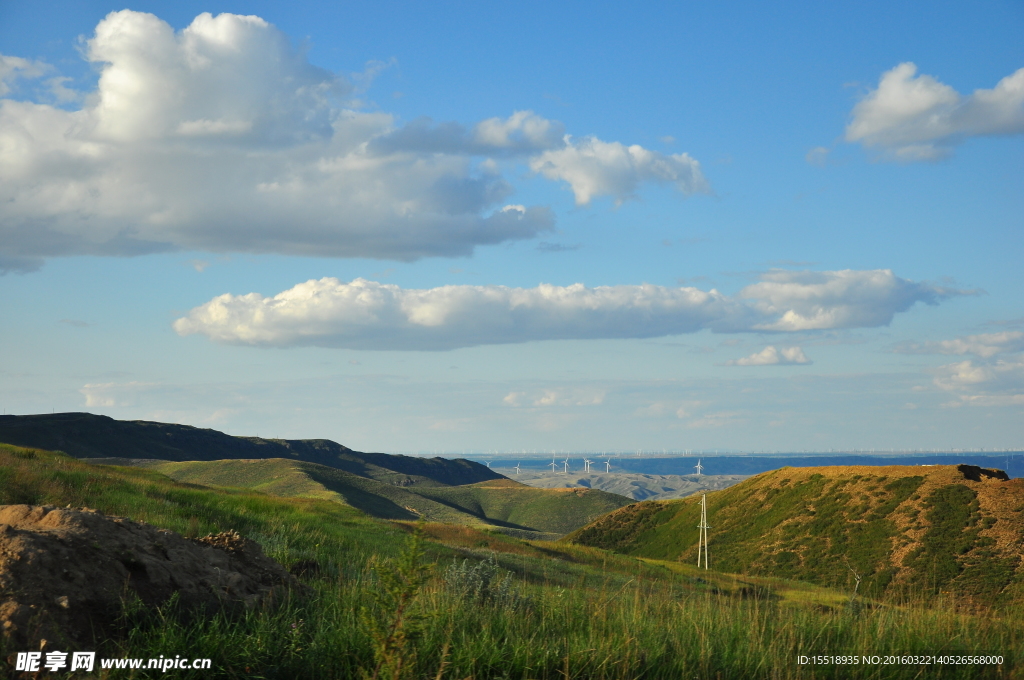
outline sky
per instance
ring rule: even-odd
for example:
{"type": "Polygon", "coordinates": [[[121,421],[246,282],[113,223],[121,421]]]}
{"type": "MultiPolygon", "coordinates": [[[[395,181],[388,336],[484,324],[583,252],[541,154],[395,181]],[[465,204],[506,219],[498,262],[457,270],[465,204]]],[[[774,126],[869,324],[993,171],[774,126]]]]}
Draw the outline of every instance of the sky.
{"type": "Polygon", "coordinates": [[[238,435],[333,439],[355,449],[391,452],[942,449],[1024,449],[1024,7],[1020,2],[708,3],[519,3],[137,2],[1,0],[0,10],[0,403],[7,414],[79,411],[208,427],[238,435]]]}

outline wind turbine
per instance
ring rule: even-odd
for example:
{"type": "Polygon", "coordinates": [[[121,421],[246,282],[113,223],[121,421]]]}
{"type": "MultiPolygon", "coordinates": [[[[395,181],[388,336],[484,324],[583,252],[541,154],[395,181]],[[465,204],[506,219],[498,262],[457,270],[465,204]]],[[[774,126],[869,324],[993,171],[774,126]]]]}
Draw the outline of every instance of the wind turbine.
{"type": "Polygon", "coordinates": [[[606,473],[610,472],[610,458],[605,461],[604,462],[606,466],[606,473]]]}
{"type": "Polygon", "coordinates": [[[701,458],[700,460],[699,458],[698,463],[695,467],[697,471],[697,475],[700,476],[702,472],[703,467],[701,464],[701,458]]]}
{"type": "Polygon", "coordinates": [[[568,457],[563,461],[564,469],[563,473],[567,475],[568,469],[568,457]]]}
{"type": "Polygon", "coordinates": [[[554,460],[554,458],[550,464],[552,468],[552,472],[554,475],[556,464],[554,460]]]}
{"type": "Polygon", "coordinates": [[[591,460],[585,458],[584,460],[585,466],[585,471],[588,472],[590,471],[590,466],[593,461],[589,461],[591,460]]]}
{"type": "Polygon", "coordinates": [[[699,525],[698,560],[697,565],[699,569],[701,565],[702,554],[705,570],[709,569],[707,529],[711,528],[707,525],[706,506],[706,494],[702,494],[701,507],[701,517],[699,525]]]}
{"type": "Polygon", "coordinates": [[[520,463],[517,463],[517,465],[515,467],[516,474],[519,475],[520,473],[520,463]]]}

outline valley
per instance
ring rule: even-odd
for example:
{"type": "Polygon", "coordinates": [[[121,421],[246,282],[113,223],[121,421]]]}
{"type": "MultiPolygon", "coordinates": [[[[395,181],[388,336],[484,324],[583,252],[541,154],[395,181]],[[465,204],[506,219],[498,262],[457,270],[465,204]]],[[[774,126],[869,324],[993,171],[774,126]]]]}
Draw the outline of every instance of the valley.
{"type": "MultiPolygon", "coordinates": [[[[199,613],[166,605],[122,612],[96,648],[111,656],[155,657],[174,648],[214,660],[214,670],[180,677],[353,678],[401,662],[412,677],[577,679],[782,678],[838,677],[833,668],[814,669],[794,663],[800,654],[999,654],[1001,664],[984,666],[842,668],[841,678],[1014,677],[1024,666],[1024,591],[1020,556],[1024,532],[1024,481],[977,465],[784,468],[752,476],[654,475],[628,472],[582,475],[519,474],[524,484],[474,461],[361,453],[327,440],[264,440],[154,423],[127,423],[59,414],[74,425],[53,432],[1,423],[21,437],[59,443],[82,457],[41,447],[0,443],[0,505],[84,508],[175,532],[189,540],[230,531],[255,542],[302,583],[287,597],[244,612],[199,613]],[[711,570],[694,566],[700,493],[707,490],[711,570]],[[373,635],[392,626],[415,626],[415,633],[383,658],[373,635]],[[395,618],[393,593],[404,593],[415,619],[395,618]]],[[[10,661],[11,649],[0,655],[0,673],[10,661]]],[[[140,568],[127,554],[124,568],[140,568]]]]}
{"type": "Polygon", "coordinates": [[[590,472],[562,473],[539,472],[534,470],[521,470],[518,475],[514,469],[502,468],[492,468],[514,480],[527,485],[540,488],[581,488],[598,489],[630,498],[637,501],[646,500],[665,500],[685,497],[701,491],[720,490],[747,479],[750,475],[661,475],[613,471],[605,473],[590,472]]]}

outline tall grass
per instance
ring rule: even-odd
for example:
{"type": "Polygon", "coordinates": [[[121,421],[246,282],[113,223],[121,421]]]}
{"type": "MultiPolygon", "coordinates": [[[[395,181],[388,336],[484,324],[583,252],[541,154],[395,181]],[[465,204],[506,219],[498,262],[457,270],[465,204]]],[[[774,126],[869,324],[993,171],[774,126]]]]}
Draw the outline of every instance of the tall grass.
{"type": "MultiPolygon", "coordinates": [[[[429,578],[414,588],[420,635],[407,640],[410,677],[461,679],[634,679],[945,678],[1024,677],[1024,616],[1019,608],[996,612],[958,611],[955,607],[835,606],[840,595],[832,593],[829,608],[809,590],[800,590],[803,599],[777,596],[783,587],[767,580],[727,577],[675,565],[660,565],[577,545],[531,543],[467,528],[427,525],[422,564],[434,564],[429,578]],[[798,655],[1000,654],[1004,666],[815,666],[797,664],[798,655]],[[506,582],[506,572],[518,597],[468,597],[444,576],[466,560],[487,560],[494,582],[506,582]],[[757,585],[747,589],[730,588],[732,582],[757,585]]],[[[104,643],[99,655],[149,658],[178,655],[214,660],[211,671],[173,671],[175,678],[358,678],[376,667],[374,628],[365,616],[388,618],[379,570],[400,556],[408,538],[408,525],[373,521],[340,504],[178,484],[153,473],[125,468],[97,468],[59,455],[0,447],[0,503],[18,502],[83,505],[193,534],[235,529],[262,542],[268,553],[286,565],[313,565],[304,578],[310,590],[248,610],[195,618],[171,605],[126,615],[126,637],[104,643]]],[[[165,677],[157,671],[114,671],[82,677],[165,677]]]]}
{"type": "MultiPolygon", "coordinates": [[[[828,677],[877,678],[957,678],[1004,677],[1021,664],[1022,630],[1019,622],[930,610],[824,611],[756,601],[739,602],[711,594],[683,594],[661,584],[634,582],[614,592],[553,587],[529,589],[532,607],[512,610],[459,598],[435,580],[422,592],[423,634],[415,644],[413,677],[434,677],[444,662],[447,678],[579,678],[608,679],[645,678],[793,678],[828,677]],[[1006,661],[1003,667],[956,666],[938,667],[898,666],[814,667],[798,665],[798,655],[834,654],[885,655],[1002,653],[1006,661]]],[[[349,582],[318,582],[313,599],[293,600],[235,617],[221,615],[202,623],[169,623],[137,628],[121,648],[129,656],[155,656],[172,652],[214,658],[215,671],[180,677],[356,678],[374,664],[373,641],[358,612],[374,605],[369,574],[349,582]]]]}

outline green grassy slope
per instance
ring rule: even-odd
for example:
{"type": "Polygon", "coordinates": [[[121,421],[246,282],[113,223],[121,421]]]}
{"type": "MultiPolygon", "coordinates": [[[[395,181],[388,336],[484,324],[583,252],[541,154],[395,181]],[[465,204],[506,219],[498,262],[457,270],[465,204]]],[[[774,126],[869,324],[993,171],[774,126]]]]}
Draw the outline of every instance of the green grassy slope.
{"type": "Polygon", "coordinates": [[[258,459],[253,460],[196,461],[186,462],[150,463],[148,467],[174,480],[207,486],[243,488],[287,497],[316,498],[345,503],[374,517],[398,520],[414,520],[421,517],[429,521],[461,523],[480,523],[477,517],[423,497],[403,488],[322,465],[279,459],[258,459]]]}
{"type": "Polygon", "coordinates": [[[419,494],[471,512],[478,516],[509,523],[513,525],[556,534],[565,534],[587,524],[600,516],[630,503],[631,499],[599,490],[581,489],[542,489],[530,487],[511,481],[500,480],[496,482],[486,482],[465,486],[416,489],[419,494]]]}
{"type": "Polygon", "coordinates": [[[362,477],[322,465],[278,459],[149,463],[149,467],[175,480],[210,486],[245,488],[278,495],[325,499],[344,502],[373,516],[386,519],[410,520],[420,518],[430,521],[472,525],[483,525],[563,535],[612,510],[628,503],[629,499],[598,491],[536,489],[504,479],[466,486],[400,486],[362,477]]]}
{"type": "MultiPolygon", "coordinates": [[[[1024,662],[1024,618],[1014,614],[975,616],[968,612],[879,606],[848,608],[843,593],[779,580],[700,571],[679,562],[640,559],[579,545],[527,542],[465,526],[426,524],[426,561],[437,564],[412,605],[422,624],[421,636],[412,640],[411,677],[575,679],[579,680],[711,678],[790,679],[817,677],[870,678],[1017,678],[1024,662]],[[920,666],[800,667],[794,661],[798,654],[975,654],[996,652],[1004,656],[1003,666],[948,666],[923,674],[920,666]],[[466,558],[471,564],[493,553],[519,598],[517,607],[466,598],[450,588],[446,567],[466,558]]],[[[387,621],[392,612],[375,599],[381,580],[405,543],[409,524],[375,520],[341,503],[311,498],[279,497],[238,489],[214,489],[175,481],[153,470],[90,465],[63,455],[0,445],[0,502],[86,506],[192,535],[234,529],[261,542],[269,555],[291,567],[301,566],[310,595],[294,595],[242,613],[190,618],[170,607],[131,615],[123,637],[102,641],[97,656],[154,658],[172,651],[213,659],[212,670],[175,670],[181,680],[251,677],[349,679],[373,670],[374,656],[367,618],[387,621]]],[[[163,671],[103,671],[104,678],[163,678],[163,671]]],[[[0,639],[0,677],[12,674],[13,652],[0,639]]]]}
{"type": "Polygon", "coordinates": [[[290,440],[232,436],[210,429],[146,421],[120,421],[87,413],[63,413],[25,416],[0,416],[0,442],[19,446],[62,451],[76,458],[89,459],[98,458],[157,459],[172,461],[207,461],[212,460],[281,458],[316,463],[342,469],[357,475],[403,486],[470,484],[502,477],[483,465],[466,460],[426,459],[411,456],[356,452],[338,443],[324,439],[290,440]]]}
{"type": "MultiPolygon", "coordinates": [[[[1024,479],[1004,480],[969,466],[786,468],[756,476],[731,488],[707,495],[712,565],[723,571],[777,576],[848,588],[862,576],[861,591],[876,596],[886,593],[947,593],[979,601],[989,601],[1001,594],[1019,593],[1024,587],[1024,568],[1019,557],[1024,540],[1024,479]]],[[[614,512],[567,536],[565,540],[649,558],[695,562],[700,508],[699,496],[681,500],[635,504],[614,512]]]]}

